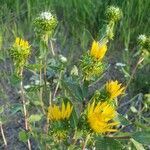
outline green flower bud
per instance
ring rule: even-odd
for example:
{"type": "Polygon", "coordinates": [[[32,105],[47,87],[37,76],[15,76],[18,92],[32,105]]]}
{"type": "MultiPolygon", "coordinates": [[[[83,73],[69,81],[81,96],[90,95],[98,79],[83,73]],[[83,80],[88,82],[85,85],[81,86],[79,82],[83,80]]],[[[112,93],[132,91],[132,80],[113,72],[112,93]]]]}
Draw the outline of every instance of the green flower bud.
{"type": "Polygon", "coordinates": [[[107,8],[106,13],[106,17],[107,17],[109,21],[114,21],[115,22],[120,20],[122,16],[122,10],[121,12],[120,8],[112,6],[111,6],[107,8]]]}
{"type": "Polygon", "coordinates": [[[35,31],[37,34],[38,35],[43,36],[47,35],[52,36],[53,33],[55,28],[56,28],[58,22],[56,16],[54,16],[49,12],[42,12],[34,21],[35,31]]]}

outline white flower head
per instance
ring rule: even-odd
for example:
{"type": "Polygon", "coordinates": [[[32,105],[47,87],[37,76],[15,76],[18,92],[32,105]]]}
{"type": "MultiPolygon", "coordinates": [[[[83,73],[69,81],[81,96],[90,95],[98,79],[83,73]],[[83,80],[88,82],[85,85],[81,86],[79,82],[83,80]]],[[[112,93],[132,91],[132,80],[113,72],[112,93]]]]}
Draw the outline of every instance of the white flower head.
{"type": "Polygon", "coordinates": [[[48,20],[50,20],[54,17],[53,16],[50,12],[43,12],[40,14],[40,18],[48,20]]]}
{"type": "Polygon", "coordinates": [[[32,86],[29,85],[24,85],[24,89],[28,89],[32,86]]]}
{"type": "Polygon", "coordinates": [[[67,61],[67,58],[60,54],[59,57],[60,60],[64,63],[68,62],[67,61]]]}
{"type": "Polygon", "coordinates": [[[127,65],[119,62],[115,64],[117,65],[115,66],[125,67],[127,65]]]}
{"type": "Polygon", "coordinates": [[[140,34],[142,35],[139,35],[138,40],[142,41],[146,41],[146,37],[147,38],[144,34],[140,34]]]}

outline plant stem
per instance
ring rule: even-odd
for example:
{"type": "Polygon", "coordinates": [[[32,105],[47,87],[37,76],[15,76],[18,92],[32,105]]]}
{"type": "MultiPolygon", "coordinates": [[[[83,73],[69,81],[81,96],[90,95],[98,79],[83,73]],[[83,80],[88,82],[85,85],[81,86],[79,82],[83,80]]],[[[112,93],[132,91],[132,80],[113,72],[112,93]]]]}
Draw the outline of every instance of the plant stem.
{"type": "MultiPolygon", "coordinates": [[[[42,67],[40,69],[40,87],[41,85],[40,90],[40,98],[42,110],[45,115],[45,113],[43,101],[43,93],[42,80],[42,67]]],[[[42,60],[40,60],[40,65],[42,66],[42,60]]]]}
{"type": "Polygon", "coordinates": [[[127,89],[133,78],[139,65],[143,62],[144,58],[142,57],[140,57],[135,67],[134,68],[130,77],[125,88],[125,91],[127,89]]]}
{"type": "Polygon", "coordinates": [[[127,140],[131,138],[131,136],[119,136],[117,137],[113,136],[115,137],[110,137],[108,138],[119,139],[123,139],[127,140]]]}
{"type": "Polygon", "coordinates": [[[53,56],[55,56],[54,48],[53,47],[52,40],[50,40],[51,50],[53,56]]]}
{"type": "Polygon", "coordinates": [[[90,134],[88,134],[84,143],[83,146],[82,150],[85,150],[87,143],[90,138],[90,134]]]}
{"type": "Polygon", "coordinates": [[[55,98],[60,84],[60,80],[62,76],[63,71],[61,71],[59,75],[58,81],[56,87],[54,91],[53,98],[54,100],[55,98]]]}
{"type": "Polygon", "coordinates": [[[7,149],[7,143],[5,135],[3,129],[2,124],[0,124],[0,127],[1,133],[4,143],[5,148],[7,149]]]}
{"type": "MultiPolygon", "coordinates": [[[[24,121],[25,125],[25,130],[28,131],[28,125],[27,118],[27,114],[26,103],[24,94],[23,83],[23,67],[21,70],[21,75],[20,73],[21,77],[20,87],[21,93],[21,98],[23,105],[24,118],[25,122],[24,121]]],[[[31,150],[31,144],[29,138],[28,141],[28,149],[31,150]]]]}

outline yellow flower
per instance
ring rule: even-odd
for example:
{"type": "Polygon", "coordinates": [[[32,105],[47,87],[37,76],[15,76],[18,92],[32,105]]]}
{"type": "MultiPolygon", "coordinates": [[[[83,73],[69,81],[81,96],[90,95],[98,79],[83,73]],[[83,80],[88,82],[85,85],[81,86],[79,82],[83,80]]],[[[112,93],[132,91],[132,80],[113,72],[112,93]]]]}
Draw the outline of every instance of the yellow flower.
{"type": "Polygon", "coordinates": [[[122,94],[123,94],[125,87],[121,87],[122,84],[121,83],[119,84],[117,80],[115,81],[108,81],[106,84],[106,91],[108,92],[110,100],[111,99],[113,99],[122,94]]]}
{"type": "Polygon", "coordinates": [[[107,45],[103,43],[103,44],[98,43],[100,42],[93,41],[92,46],[90,53],[90,55],[99,60],[101,60],[104,56],[107,50],[107,45]]]}
{"type": "Polygon", "coordinates": [[[69,118],[72,112],[73,108],[73,106],[70,106],[72,105],[68,102],[66,106],[65,105],[63,101],[61,108],[58,106],[57,105],[49,106],[48,111],[48,119],[51,121],[57,121],[66,119],[70,119],[69,118]]]}
{"type": "Polygon", "coordinates": [[[87,113],[87,120],[91,129],[95,132],[98,133],[103,134],[101,133],[112,132],[118,131],[115,129],[113,129],[114,126],[119,124],[118,122],[114,121],[113,120],[113,119],[116,115],[117,114],[114,108],[111,106],[106,102],[99,102],[96,104],[95,105],[95,100],[92,104],[88,104],[87,113]]]}
{"type": "Polygon", "coordinates": [[[13,43],[13,47],[17,47],[23,49],[29,49],[30,47],[29,43],[27,42],[29,41],[26,41],[18,37],[17,37],[14,44],[13,43]]]}

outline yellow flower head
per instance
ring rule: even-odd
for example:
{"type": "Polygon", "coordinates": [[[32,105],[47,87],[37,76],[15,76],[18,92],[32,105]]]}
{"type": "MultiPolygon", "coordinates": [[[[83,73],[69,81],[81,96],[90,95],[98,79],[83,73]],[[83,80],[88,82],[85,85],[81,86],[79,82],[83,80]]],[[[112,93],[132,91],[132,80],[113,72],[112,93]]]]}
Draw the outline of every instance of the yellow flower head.
{"type": "Polygon", "coordinates": [[[30,47],[29,43],[27,42],[29,41],[26,41],[18,37],[17,37],[14,44],[13,43],[13,47],[17,47],[23,49],[29,49],[30,47]]]}
{"type": "Polygon", "coordinates": [[[66,119],[70,119],[69,118],[72,112],[73,108],[73,106],[70,106],[72,105],[68,102],[66,106],[65,105],[63,101],[61,108],[58,106],[57,105],[49,106],[48,111],[48,119],[51,121],[57,121],[66,119]]]}
{"type": "Polygon", "coordinates": [[[114,132],[118,130],[112,128],[114,127],[114,126],[119,124],[118,122],[114,121],[113,120],[117,113],[116,113],[115,109],[106,102],[99,102],[96,104],[95,105],[95,100],[92,104],[88,104],[87,113],[87,120],[91,129],[95,132],[98,133],[102,134],[108,132],[114,132]]]}
{"type": "Polygon", "coordinates": [[[117,80],[115,81],[108,81],[106,84],[106,91],[108,92],[110,100],[111,99],[113,99],[122,94],[123,94],[125,87],[121,87],[122,84],[121,83],[119,84],[117,80]]]}
{"type": "Polygon", "coordinates": [[[98,43],[100,42],[93,41],[90,53],[90,55],[99,60],[100,60],[104,57],[107,50],[107,45],[103,43],[103,44],[98,43]]]}

